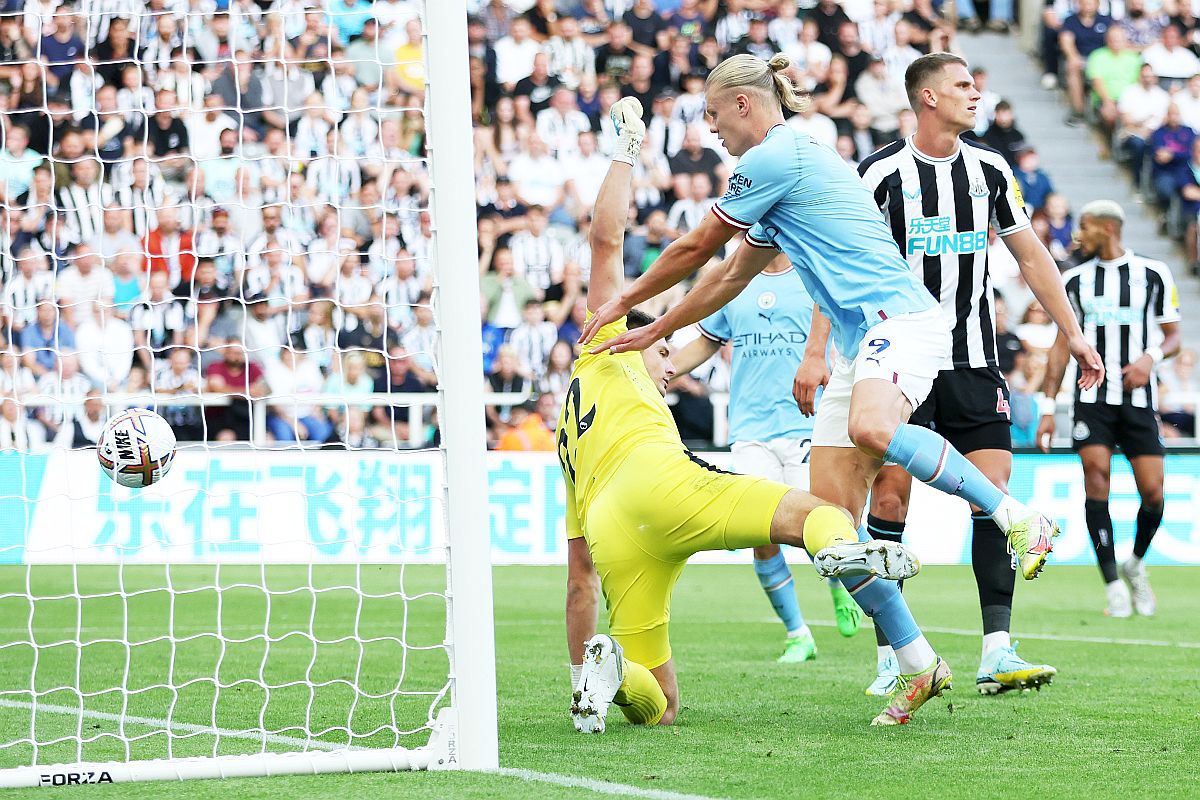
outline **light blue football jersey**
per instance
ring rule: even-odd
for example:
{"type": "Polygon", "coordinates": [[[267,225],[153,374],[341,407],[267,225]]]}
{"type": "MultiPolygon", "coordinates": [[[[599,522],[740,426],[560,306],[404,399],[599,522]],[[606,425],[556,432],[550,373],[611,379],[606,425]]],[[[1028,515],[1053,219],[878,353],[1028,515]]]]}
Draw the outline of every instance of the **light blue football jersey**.
{"type": "Polygon", "coordinates": [[[720,220],[747,232],[747,245],[776,248],[787,255],[823,313],[831,320],[833,341],[841,355],[853,359],[866,330],[887,318],[939,308],[900,254],[871,195],[852,168],[830,148],[780,123],[770,130],[762,143],[745,152],[729,181],[728,190],[713,208],[720,220]]]}
{"type": "Polygon", "coordinates": [[[786,437],[811,439],[813,418],[802,416],[792,394],[793,378],[802,359],[812,317],[813,301],[795,269],[779,273],[757,275],[735,299],[699,324],[700,330],[712,340],[732,342],[732,372],[729,410],[730,440],[734,442],[765,441],[786,437]]]}

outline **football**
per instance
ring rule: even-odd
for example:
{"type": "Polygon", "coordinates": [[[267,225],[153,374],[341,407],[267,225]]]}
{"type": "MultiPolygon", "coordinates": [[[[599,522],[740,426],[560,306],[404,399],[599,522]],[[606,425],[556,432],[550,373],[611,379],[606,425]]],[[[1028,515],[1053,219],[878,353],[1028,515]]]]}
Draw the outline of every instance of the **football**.
{"type": "Polygon", "coordinates": [[[106,474],[120,485],[132,488],[140,488],[152,485],[166,476],[172,465],[176,449],[176,437],[170,425],[158,414],[146,409],[129,409],[111,419],[104,429],[97,446],[98,461],[106,474]]]}

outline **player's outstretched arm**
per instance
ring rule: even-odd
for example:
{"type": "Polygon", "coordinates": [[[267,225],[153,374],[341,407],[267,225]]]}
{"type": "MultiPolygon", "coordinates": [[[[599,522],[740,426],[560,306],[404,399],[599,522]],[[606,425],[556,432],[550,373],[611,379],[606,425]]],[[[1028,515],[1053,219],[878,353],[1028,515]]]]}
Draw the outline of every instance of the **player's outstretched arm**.
{"type": "Polygon", "coordinates": [[[736,297],[754,277],[771,263],[777,254],[773,248],[764,248],[743,244],[737,249],[732,257],[711,270],[691,289],[680,303],[650,325],[640,327],[608,340],[591,351],[596,353],[608,350],[615,353],[645,349],[660,339],[668,336],[686,325],[697,323],[714,313],[736,297]]]}
{"type": "MultiPolygon", "coordinates": [[[[602,327],[627,314],[632,308],[674,286],[705,264],[738,230],[726,224],[710,210],[697,227],[668,246],[647,272],[627,287],[622,293],[599,308],[583,329],[579,342],[586,345],[602,327]]],[[[675,329],[702,319],[702,315],[678,325],[675,329]]]]}
{"type": "Polygon", "coordinates": [[[623,264],[623,250],[625,227],[630,202],[632,168],[629,164],[615,159],[610,165],[594,206],[592,224],[589,236],[592,260],[592,267],[587,296],[587,309],[594,312],[621,294],[624,285],[623,264]]]}
{"type": "Polygon", "coordinates": [[[1066,338],[1067,347],[1079,364],[1080,387],[1087,389],[1099,384],[1104,377],[1103,362],[1098,353],[1086,340],[1066,294],[1061,276],[1053,258],[1030,227],[1006,236],[1004,242],[1017,261],[1023,276],[1036,298],[1066,338]]]}

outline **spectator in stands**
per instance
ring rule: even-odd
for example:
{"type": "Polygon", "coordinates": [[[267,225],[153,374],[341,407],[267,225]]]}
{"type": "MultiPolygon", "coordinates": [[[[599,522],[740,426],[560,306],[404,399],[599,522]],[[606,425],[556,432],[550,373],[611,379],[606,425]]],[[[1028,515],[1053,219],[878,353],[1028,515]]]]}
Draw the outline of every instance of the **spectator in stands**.
{"type": "Polygon", "coordinates": [[[623,254],[624,269],[626,277],[635,278],[645,272],[673,239],[670,229],[667,224],[667,215],[659,208],[648,213],[645,225],[630,232],[624,237],[623,254]]]}
{"type": "Polygon", "coordinates": [[[70,166],[71,180],[59,190],[59,206],[66,223],[66,233],[71,243],[94,242],[102,229],[103,208],[114,200],[112,185],[102,183],[99,163],[91,158],[84,158],[70,166]]]}
{"type": "Polygon", "coordinates": [[[1196,138],[1196,132],[1182,124],[1178,106],[1172,103],[1168,109],[1162,126],[1152,134],[1148,148],[1153,155],[1152,171],[1151,175],[1158,202],[1166,206],[1178,188],[1178,179],[1181,167],[1185,167],[1196,138]]]}
{"type": "MultiPolygon", "coordinates": [[[[1200,394],[1200,384],[1195,377],[1195,370],[1197,355],[1195,349],[1183,348],[1173,360],[1170,368],[1161,372],[1159,378],[1161,386],[1159,407],[1165,434],[1170,437],[1194,437],[1196,433],[1196,399],[1200,394]]],[[[0,448],[4,442],[0,440],[0,448]]]]}
{"type": "Polygon", "coordinates": [[[895,139],[895,135],[899,127],[898,113],[910,107],[903,81],[890,74],[881,56],[875,55],[870,58],[867,69],[855,82],[855,94],[859,100],[871,113],[870,127],[879,132],[884,140],[890,141],[895,139]]]}
{"type": "MultiPolygon", "coordinates": [[[[835,146],[838,135],[837,125],[826,115],[818,111],[816,103],[811,101],[804,104],[800,112],[790,117],[785,124],[797,131],[807,134],[817,141],[831,147],[835,146]]],[[[869,118],[869,110],[867,114],[869,118]]]]}
{"type": "Polygon", "coordinates": [[[11,275],[4,287],[0,302],[0,342],[7,338],[18,340],[25,327],[35,323],[37,316],[37,307],[40,302],[54,300],[54,274],[50,271],[46,257],[26,246],[16,252],[17,272],[11,275]]]}
{"type": "Polygon", "coordinates": [[[1098,111],[1102,124],[1110,131],[1119,121],[1118,103],[1126,89],[1137,84],[1141,67],[1141,56],[1129,46],[1125,29],[1114,24],[1105,33],[1105,46],[1097,49],[1087,56],[1086,74],[1091,90],[1091,101],[1098,111]]]}
{"type": "Polygon", "coordinates": [[[813,89],[814,101],[818,111],[836,122],[840,122],[849,118],[858,103],[854,90],[854,85],[850,80],[849,68],[844,57],[837,53],[831,61],[825,80],[813,89]]]}
{"type": "Polygon", "coordinates": [[[548,220],[544,209],[537,205],[531,205],[526,218],[526,229],[513,234],[509,243],[515,274],[522,277],[542,296],[547,288],[561,276],[564,258],[563,248],[559,240],[547,231],[548,220]]]}
{"type": "Polygon", "coordinates": [[[537,290],[522,277],[516,274],[512,253],[506,248],[497,248],[492,259],[492,271],[486,271],[482,274],[480,291],[487,308],[485,318],[491,324],[502,330],[509,331],[521,323],[521,309],[530,299],[537,299],[537,290]]]}
{"type": "Polygon", "coordinates": [[[20,344],[23,355],[22,363],[31,373],[36,380],[58,368],[58,353],[74,350],[76,341],[72,327],[64,320],[56,303],[50,299],[38,303],[36,310],[36,318],[34,324],[28,325],[21,331],[20,344]]]}
{"type": "MultiPolygon", "coordinates": [[[[499,348],[495,357],[493,370],[488,377],[488,388],[495,393],[503,393],[526,394],[531,390],[532,384],[528,377],[520,372],[519,356],[511,346],[506,344],[499,348]]],[[[494,430],[498,430],[502,423],[507,423],[511,416],[511,409],[506,406],[487,406],[485,409],[489,425],[494,430]]]]}
{"type": "MultiPolygon", "coordinates": [[[[418,368],[409,350],[401,345],[394,345],[388,350],[386,371],[375,379],[374,389],[375,393],[394,394],[406,394],[432,392],[437,384],[435,376],[418,368]]],[[[397,442],[406,443],[409,439],[411,419],[409,405],[398,402],[394,405],[375,406],[372,412],[373,423],[390,429],[389,439],[393,437],[397,442]]],[[[422,424],[419,418],[416,424],[422,424]]]]}
{"type": "Polygon", "coordinates": [[[29,147],[29,134],[27,129],[20,125],[8,125],[3,148],[0,152],[0,200],[11,204],[28,191],[33,182],[34,172],[42,163],[44,156],[29,147]]]}
{"type": "Polygon", "coordinates": [[[1181,212],[1183,219],[1187,221],[1184,243],[1189,265],[1194,265],[1198,262],[1197,245],[1197,219],[1200,212],[1200,137],[1194,137],[1191,143],[1189,159],[1182,163],[1177,164],[1174,171],[1175,177],[1174,193],[1181,197],[1181,212]]]}
{"type": "Polygon", "coordinates": [[[1027,146],[1018,153],[1014,173],[1019,185],[1026,205],[1031,213],[1043,208],[1047,198],[1053,191],[1053,185],[1047,173],[1041,169],[1039,157],[1033,147],[1027,146]]]}
{"type": "Polygon", "coordinates": [[[150,376],[158,370],[154,360],[163,356],[169,348],[185,345],[184,337],[188,322],[183,307],[169,291],[168,278],[166,272],[155,272],[149,276],[145,297],[131,308],[130,317],[136,357],[150,376]]]}
{"type": "Polygon", "coordinates": [[[1138,83],[1127,88],[1121,95],[1118,107],[1121,120],[1120,132],[1123,139],[1123,146],[1129,155],[1131,169],[1136,181],[1140,183],[1142,174],[1147,143],[1154,131],[1162,125],[1171,101],[1166,91],[1159,86],[1153,68],[1148,65],[1141,65],[1138,83]]]}
{"type": "Polygon", "coordinates": [[[532,27],[527,19],[518,18],[513,20],[507,29],[507,34],[495,41],[494,48],[496,59],[496,77],[498,82],[504,86],[505,90],[511,93],[518,82],[533,72],[535,58],[540,51],[540,45],[532,36],[532,27]]]}
{"type": "Polygon", "coordinates": [[[205,410],[210,441],[227,440],[230,432],[237,440],[248,440],[250,433],[250,411],[249,400],[265,397],[270,391],[261,367],[255,363],[247,363],[245,348],[238,338],[232,337],[220,344],[221,360],[209,366],[205,373],[205,391],[227,395],[231,399],[228,406],[209,406],[205,410]]]}
{"type": "Polygon", "coordinates": [[[29,452],[33,449],[26,417],[16,401],[11,396],[2,396],[0,400],[0,452],[10,451],[21,452],[29,452]]]}
{"type": "Polygon", "coordinates": [[[668,215],[667,226],[672,232],[672,237],[677,237],[698,227],[701,221],[715,203],[711,184],[706,173],[700,172],[685,178],[688,189],[687,195],[677,200],[672,206],[668,215]]]}
{"type": "Polygon", "coordinates": [[[983,143],[1001,153],[1011,166],[1015,166],[1016,156],[1026,145],[1025,136],[1015,125],[1015,116],[1009,101],[1002,100],[997,104],[994,121],[982,138],[983,143]]]}
{"type": "Polygon", "coordinates": [[[1085,96],[1084,81],[1087,59],[1095,51],[1104,46],[1106,33],[1115,24],[1110,16],[1098,13],[1099,5],[1098,0],[1078,0],[1077,11],[1063,21],[1059,35],[1059,46],[1066,61],[1067,86],[1072,112],[1066,123],[1070,125],[1078,125],[1083,122],[1085,96]]]}
{"type": "Polygon", "coordinates": [[[77,244],[70,252],[71,265],[58,274],[56,289],[58,297],[61,303],[71,308],[77,319],[86,319],[90,314],[90,306],[97,303],[111,305],[115,292],[115,285],[112,273],[103,263],[90,244],[77,244]]]}
{"type": "Polygon", "coordinates": [[[536,300],[530,300],[523,306],[522,323],[513,330],[509,338],[509,345],[518,356],[518,372],[536,381],[540,379],[545,369],[548,356],[558,337],[557,326],[546,320],[545,313],[541,303],[536,300]]]}
{"type": "Polygon", "coordinates": [[[511,415],[511,424],[499,439],[496,449],[507,451],[537,451],[550,452],[557,448],[553,427],[557,422],[559,407],[554,394],[546,393],[539,396],[536,400],[514,408],[511,415]]]}
{"type": "MultiPolygon", "coordinates": [[[[171,350],[165,364],[159,366],[152,383],[155,393],[171,396],[180,395],[197,398],[201,390],[201,375],[195,363],[192,349],[185,347],[176,347],[171,350]]],[[[175,405],[163,404],[157,410],[171,426],[179,441],[204,441],[205,436],[203,408],[196,405],[175,405]]]]}
{"type": "Polygon", "coordinates": [[[134,337],[129,323],[112,312],[111,307],[93,303],[76,328],[75,333],[78,349],[79,365],[84,375],[94,384],[109,392],[121,391],[127,380],[132,361],[131,355],[134,349],[134,337]]]}
{"type": "Polygon", "coordinates": [[[41,424],[30,427],[29,431],[32,442],[53,442],[60,434],[70,438],[64,439],[64,444],[72,440],[74,418],[81,413],[84,401],[92,386],[90,381],[80,373],[78,357],[72,352],[59,353],[57,369],[46,372],[38,380],[36,390],[38,394],[54,399],[51,404],[37,406],[33,417],[41,424]]]}
{"type": "Polygon", "coordinates": [[[1055,260],[1061,265],[1067,262],[1074,244],[1073,237],[1073,220],[1066,197],[1062,194],[1052,193],[1046,199],[1044,210],[1049,228],[1051,241],[1048,248],[1055,260]]]}
{"type": "Polygon", "coordinates": [[[325,418],[320,409],[305,401],[305,397],[321,393],[324,379],[318,366],[303,349],[287,347],[280,350],[280,357],[266,365],[265,374],[272,396],[278,400],[269,407],[270,413],[267,418],[267,427],[274,439],[281,442],[308,441],[324,443],[334,428],[325,418]]]}
{"type": "Polygon", "coordinates": [[[565,397],[570,383],[570,378],[574,354],[571,343],[559,338],[551,349],[546,361],[545,369],[537,384],[538,392],[553,394],[560,405],[565,397]]]}
{"type": "Polygon", "coordinates": [[[439,335],[434,319],[431,295],[429,291],[422,291],[413,308],[413,325],[402,335],[401,342],[402,347],[409,356],[410,368],[414,375],[427,386],[432,387],[436,386],[437,380],[434,359],[436,355],[439,335]]]}
{"type": "Polygon", "coordinates": [[[685,133],[680,151],[669,159],[670,174],[674,176],[687,175],[703,172],[707,174],[710,184],[718,196],[724,193],[725,184],[730,172],[719,154],[709,147],[704,146],[701,127],[693,125],[688,127],[685,133]]]}
{"type": "Polygon", "coordinates": [[[195,267],[196,259],[193,232],[182,228],[179,219],[178,209],[174,207],[159,208],[157,214],[158,226],[144,237],[143,246],[148,262],[148,271],[152,273],[161,272],[166,274],[168,286],[175,286],[182,282],[190,281],[195,267]]]}
{"type": "MultiPolygon", "coordinates": [[[[993,0],[989,5],[989,17],[986,23],[986,28],[992,32],[1007,33],[1014,20],[1012,0],[993,0]]],[[[975,32],[984,27],[977,12],[974,0],[957,0],[956,7],[959,25],[970,32],[975,32]]]]}
{"type": "Polygon", "coordinates": [[[129,215],[117,202],[111,202],[104,208],[103,215],[102,230],[95,243],[98,254],[107,263],[113,261],[121,254],[142,254],[142,245],[130,229],[129,215]]]}
{"type": "Polygon", "coordinates": [[[1191,78],[1200,72],[1200,59],[1184,44],[1182,31],[1174,24],[1169,24],[1163,29],[1161,41],[1147,47],[1141,54],[1144,61],[1151,66],[1165,88],[1172,91],[1178,90],[1191,78]]]}

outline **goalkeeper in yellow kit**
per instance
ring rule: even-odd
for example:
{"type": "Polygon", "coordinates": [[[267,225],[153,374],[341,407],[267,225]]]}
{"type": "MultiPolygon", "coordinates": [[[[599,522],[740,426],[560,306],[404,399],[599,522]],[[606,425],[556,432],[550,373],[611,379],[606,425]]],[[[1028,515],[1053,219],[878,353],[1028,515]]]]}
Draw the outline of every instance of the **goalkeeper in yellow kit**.
{"type": "MultiPolygon", "coordinates": [[[[578,731],[602,732],[609,704],[615,703],[631,723],[670,724],[678,712],[679,696],[667,631],[671,593],[687,559],[697,551],[749,548],[773,543],[807,547],[818,573],[827,577],[856,576],[859,586],[878,577],[895,581],[915,574],[920,564],[899,544],[877,541],[861,542],[846,510],[771,480],[727,473],[705,463],[685,449],[663,396],[674,371],[669,343],[662,339],[642,352],[582,354],[575,364],[555,437],[566,488],[569,577],[567,624],[574,682],[572,713],[578,731]],[[611,635],[594,635],[595,595],[584,590],[595,566],[608,608],[611,635]]],[[[587,302],[589,314],[623,290],[622,242],[631,190],[631,174],[645,131],[638,100],[625,97],[610,112],[620,134],[618,148],[596,202],[590,237],[593,264],[587,302]]],[[[593,346],[653,319],[636,311],[600,329],[593,346]]],[[[901,612],[912,622],[899,592],[893,588],[887,608],[866,608],[868,613],[901,612]]]]}

